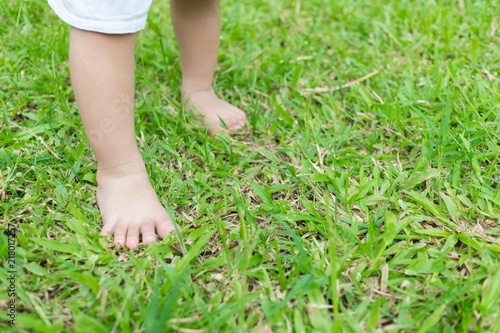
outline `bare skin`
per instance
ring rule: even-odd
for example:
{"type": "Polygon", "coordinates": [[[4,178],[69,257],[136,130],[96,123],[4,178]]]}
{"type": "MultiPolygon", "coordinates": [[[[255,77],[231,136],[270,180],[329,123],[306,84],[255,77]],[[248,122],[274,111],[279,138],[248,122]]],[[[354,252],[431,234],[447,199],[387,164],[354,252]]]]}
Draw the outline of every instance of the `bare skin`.
{"type": "Polygon", "coordinates": [[[159,201],[157,196],[151,185],[142,161],[135,164],[121,166],[112,170],[98,171],[98,178],[97,200],[103,219],[104,224],[100,235],[114,235],[114,245],[124,245],[131,249],[137,249],[140,240],[138,236],[142,236],[142,243],[147,245],[156,240],[156,235],[162,238],[174,229],[171,219],[163,206],[159,201]]]}
{"type": "Polygon", "coordinates": [[[218,98],[212,88],[212,83],[217,64],[217,57],[219,45],[220,27],[220,9],[218,0],[171,0],[171,12],[174,29],[178,43],[183,76],[182,83],[182,94],[185,102],[187,111],[193,111],[198,117],[201,123],[206,126],[212,135],[221,130],[230,133],[243,127],[247,120],[247,115],[244,111],[218,98]]]}
{"type": "Polygon", "coordinates": [[[191,94],[187,100],[186,110],[191,110],[197,115],[200,122],[208,128],[209,133],[213,135],[220,131],[223,131],[229,134],[231,134],[245,125],[247,120],[247,114],[240,109],[218,98],[213,90],[202,91],[191,94]]]}
{"type": "MultiPolygon", "coordinates": [[[[137,248],[141,242],[146,245],[170,233],[174,228],[171,218],[159,200],[149,180],[144,163],[136,145],[134,123],[134,50],[137,34],[109,35],[71,28],[70,39],[70,66],[73,88],[85,129],[98,163],[97,178],[97,200],[104,224],[100,234],[114,236],[114,245],[123,245],[131,249],[137,248]]],[[[173,0],[171,4],[173,21],[180,52],[183,75],[182,93],[188,109],[200,114],[200,121],[213,133],[220,131],[231,132],[244,126],[247,116],[245,112],[218,98],[212,90],[212,82],[216,66],[220,21],[218,0],[173,0]]]]}

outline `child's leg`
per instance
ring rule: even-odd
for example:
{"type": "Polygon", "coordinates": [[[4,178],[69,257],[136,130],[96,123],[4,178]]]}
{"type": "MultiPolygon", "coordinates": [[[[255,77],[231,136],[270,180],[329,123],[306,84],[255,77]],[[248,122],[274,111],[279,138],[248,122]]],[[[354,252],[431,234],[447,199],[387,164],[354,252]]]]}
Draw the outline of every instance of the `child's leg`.
{"type": "Polygon", "coordinates": [[[130,248],[137,248],[141,234],[143,243],[148,244],[155,240],[156,234],[162,237],[174,229],[168,214],[158,199],[151,185],[141,156],[136,146],[134,124],[134,50],[137,34],[112,35],[86,31],[71,28],[70,39],[70,65],[73,88],[84,126],[98,163],[97,179],[98,183],[97,199],[104,223],[101,234],[114,234],[115,244],[125,245],[130,248]]]}
{"type": "Polygon", "coordinates": [[[179,47],[183,77],[182,84],[183,98],[188,101],[187,107],[202,114],[202,123],[208,127],[211,133],[221,130],[228,132],[223,126],[219,118],[223,120],[229,130],[236,130],[244,126],[247,116],[245,112],[218,98],[212,88],[212,83],[216,67],[220,32],[220,17],[219,0],[171,0],[171,16],[179,47]]]}

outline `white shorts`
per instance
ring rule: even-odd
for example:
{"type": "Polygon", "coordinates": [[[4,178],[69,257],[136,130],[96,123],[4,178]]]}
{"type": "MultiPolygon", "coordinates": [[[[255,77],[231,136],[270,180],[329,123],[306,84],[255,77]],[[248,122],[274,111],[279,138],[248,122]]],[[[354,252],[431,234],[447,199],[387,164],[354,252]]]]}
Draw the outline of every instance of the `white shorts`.
{"type": "Polygon", "coordinates": [[[74,27],[79,29],[111,34],[121,34],[137,32],[145,27],[148,13],[152,0],[48,0],[49,5],[58,16],[65,22],[74,27]]]}

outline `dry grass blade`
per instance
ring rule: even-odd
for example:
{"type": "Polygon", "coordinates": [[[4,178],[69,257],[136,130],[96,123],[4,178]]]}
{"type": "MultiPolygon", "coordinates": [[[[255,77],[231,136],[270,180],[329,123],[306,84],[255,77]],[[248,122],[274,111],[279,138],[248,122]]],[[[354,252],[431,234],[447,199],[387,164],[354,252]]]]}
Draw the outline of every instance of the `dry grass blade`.
{"type": "Polygon", "coordinates": [[[324,93],[331,92],[350,87],[360,83],[378,74],[379,72],[378,70],[374,70],[374,71],[358,79],[351,81],[350,82],[339,87],[323,87],[309,88],[301,90],[302,93],[324,93]]]}

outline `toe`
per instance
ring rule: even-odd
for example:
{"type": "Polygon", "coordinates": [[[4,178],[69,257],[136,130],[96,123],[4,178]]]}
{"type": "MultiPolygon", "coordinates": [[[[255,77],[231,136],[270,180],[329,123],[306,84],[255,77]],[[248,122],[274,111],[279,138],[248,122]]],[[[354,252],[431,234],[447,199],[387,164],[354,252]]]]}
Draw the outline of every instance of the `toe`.
{"type": "Polygon", "coordinates": [[[147,223],[141,226],[142,242],[144,245],[148,245],[156,240],[155,231],[155,229],[153,225],[149,223],[147,223]]]}
{"type": "Polygon", "coordinates": [[[241,129],[244,125],[245,123],[242,121],[237,121],[239,122],[235,122],[235,124],[230,128],[234,131],[241,129]]]}
{"type": "Polygon", "coordinates": [[[243,128],[246,122],[247,121],[243,118],[241,118],[237,123],[236,128],[239,129],[243,128]]]}
{"type": "Polygon", "coordinates": [[[247,115],[245,112],[241,111],[239,111],[240,113],[238,117],[236,119],[234,127],[236,129],[240,129],[244,127],[247,121],[248,116],[247,115]]]}
{"type": "Polygon", "coordinates": [[[116,230],[114,236],[114,245],[119,246],[124,246],[125,244],[126,236],[127,232],[126,228],[121,227],[116,230]]]}
{"type": "Polygon", "coordinates": [[[130,249],[135,249],[138,247],[139,243],[139,230],[138,228],[134,226],[130,226],[127,232],[126,243],[126,247],[130,249]]]}
{"type": "Polygon", "coordinates": [[[174,230],[174,227],[170,219],[168,218],[169,219],[164,219],[163,222],[159,223],[156,227],[157,231],[159,237],[164,238],[165,236],[166,235],[174,230]]]}
{"type": "Polygon", "coordinates": [[[101,230],[100,235],[105,236],[111,236],[113,231],[112,224],[108,223],[107,223],[105,224],[104,224],[101,230]]]}

